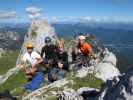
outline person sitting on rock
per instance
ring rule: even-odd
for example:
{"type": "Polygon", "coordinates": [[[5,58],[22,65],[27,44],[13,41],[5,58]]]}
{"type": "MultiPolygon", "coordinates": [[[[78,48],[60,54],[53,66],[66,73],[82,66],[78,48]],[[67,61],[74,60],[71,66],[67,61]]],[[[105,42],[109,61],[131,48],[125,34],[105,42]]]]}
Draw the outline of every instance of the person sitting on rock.
{"type": "Polygon", "coordinates": [[[66,51],[65,50],[65,43],[63,39],[61,39],[58,43],[58,48],[57,55],[57,59],[55,60],[59,61],[62,60],[64,64],[63,70],[64,69],[68,71],[69,69],[68,59],[68,55],[66,51]]]}
{"type": "Polygon", "coordinates": [[[32,80],[32,79],[38,68],[43,61],[43,60],[40,55],[40,54],[33,50],[34,48],[32,44],[33,43],[28,43],[26,47],[27,49],[27,51],[23,56],[21,64],[21,67],[25,70],[28,80],[32,80]]]}
{"type": "Polygon", "coordinates": [[[65,76],[67,71],[65,70],[64,69],[65,66],[64,61],[60,60],[61,61],[58,61],[57,65],[52,68],[48,74],[48,78],[50,82],[53,82],[57,80],[63,79],[65,76]]]}
{"type": "Polygon", "coordinates": [[[48,65],[53,66],[51,65],[55,63],[55,60],[57,56],[57,51],[58,47],[52,43],[52,39],[50,37],[46,37],[45,40],[45,46],[42,48],[41,53],[41,57],[44,58],[44,63],[48,65]],[[45,58],[44,56],[45,53],[45,58]]]}
{"type": "Polygon", "coordinates": [[[81,68],[82,65],[86,67],[87,66],[89,66],[89,62],[91,58],[93,55],[93,49],[91,45],[92,44],[87,43],[86,41],[86,37],[82,35],[81,34],[78,38],[78,42],[77,49],[76,47],[72,53],[72,58],[74,59],[74,63],[76,61],[81,68]]]}
{"type": "Polygon", "coordinates": [[[64,78],[66,73],[69,69],[68,59],[68,55],[64,48],[64,41],[62,38],[59,42],[58,40],[58,48],[56,62],[53,66],[53,67],[50,71],[48,77],[51,82],[64,78]]]}
{"type": "Polygon", "coordinates": [[[77,45],[78,49],[78,53],[81,53],[85,56],[89,56],[90,57],[93,53],[93,49],[91,45],[92,44],[90,44],[85,41],[86,39],[86,37],[82,35],[78,37],[78,47],[77,45]]]}

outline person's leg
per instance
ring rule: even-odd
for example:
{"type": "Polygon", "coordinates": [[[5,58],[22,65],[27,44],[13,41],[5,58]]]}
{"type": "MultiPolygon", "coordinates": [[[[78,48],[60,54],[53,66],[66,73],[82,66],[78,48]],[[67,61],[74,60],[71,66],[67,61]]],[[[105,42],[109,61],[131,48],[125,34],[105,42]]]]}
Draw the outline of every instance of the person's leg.
{"type": "Polygon", "coordinates": [[[37,67],[33,67],[32,69],[31,67],[31,73],[34,75],[36,73],[38,68],[37,67]]]}
{"type": "Polygon", "coordinates": [[[61,68],[57,74],[57,79],[59,80],[65,78],[66,72],[66,71],[62,69],[61,68]]]}
{"type": "Polygon", "coordinates": [[[26,75],[27,81],[31,81],[33,77],[33,74],[31,72],[31,67],[33,66],[29,65],[31,64],[25,63],[24,70],[26,75]]]}
{"type": "Polygon", "coordinates": [[[52,75],[52,73],[53,72],[49,71],[48,75],[48,79],[51,83],[52,82],[54,81],[52,75]]]}
{"type": "Polygon", "coordinates": [[[30,73],[26,73],[27,82],[28,81],[32,81],[33,75],[30,73]]]}
{"type": "Polygon", "coordinates": [[[34,91],[35,90],[39,88],[40,88],[41,85],[44,81],[44,74],[41,72],[37,72],[35,75],[35,76],[30,83],[26,84],[25,88],[28,90],[34,91]]]}
{"type": "Polygon", "coordinates": [[[57,77],[56,78],[57,68],[52,68],[48,74],[48,78],[50,82],[54,82],[55,81],[57,77]]]}

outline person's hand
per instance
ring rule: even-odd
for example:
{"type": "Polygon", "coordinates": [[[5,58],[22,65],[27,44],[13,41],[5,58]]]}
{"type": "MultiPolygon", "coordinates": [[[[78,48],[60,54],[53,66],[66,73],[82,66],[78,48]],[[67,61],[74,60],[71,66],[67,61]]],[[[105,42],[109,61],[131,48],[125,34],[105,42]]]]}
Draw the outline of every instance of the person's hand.
{"type": "Polygon", "coordinates": [[[53,63],[53,59],[49,59],[51,60],[48,60],[48,64],[52,64],[53,63]]]}
{"type": "Polygon", "coordinates": [[[58,62],[58,66],[59,68],[63,68],[64,65],[60,62],[58,62]]]}
{"type": "Polygon", "coordinates": [[[36,74],[34,73],[38,70],[36,69],[38,68],[34,67],[33,68],[32,67],[30,71],[32,74],[36,74]]]}
{"type": "Polygon", "coordinates": [[[19,64],[21,65],[17,65],[20,66],[20,69],[24,69],[24,65],[23,65],[19,64]]]}
{"type": "Polygon", "coordinates": [[[78,53],[81,53],[81,51],[82,50],[78,49],[78,53]]]}
{"type": "Polygon", "coordinates": [[[58,79],[56,75],[54,77],[53,75],[53,80],[56,81],[58,79]]]}
{"type": "Polygon", "coordinates": [[[31,70],[25,70],[26,75],[27,74],[30,74],[31,72],[31,70]]]}
{"type": "Polygon", "coordinates": [[[20,66],[20,69],[25,69],[26,64],[24,63],[26,62],[22,61],[17,65],[20,66]]]}

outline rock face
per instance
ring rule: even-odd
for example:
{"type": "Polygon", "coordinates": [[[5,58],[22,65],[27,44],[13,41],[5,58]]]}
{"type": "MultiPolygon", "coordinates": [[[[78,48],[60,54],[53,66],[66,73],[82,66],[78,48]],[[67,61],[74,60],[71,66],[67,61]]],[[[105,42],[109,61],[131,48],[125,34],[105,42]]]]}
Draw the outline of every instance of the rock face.
{"type": "MultiPolygon", "coordinates": [[[[75,64],[72,68],[72,69],[67,77],[61,80],[59,80],[55,82],[48,85],[45,85],[39,89],[27,95],[22,97],[22,100],[58,100],[56,99],[63,100],[126,100],[133,100],[133,69],[130,70],[124,75],[122,77],[119,71],[116,67],[117,59],[115,55],[106,49],[104,52],[104,56],[102,60],[100,62],[96,62],[98,61],[97,59],[93,59],[91,60],[92,64],[91,65],[87,67],[83,67],[79,70],[73,71],[73,67],[75,67],[75,64]],[[105,82],[100,82],[102,83],[106,83],[105,89],[101,90],[93,86],[94,84],[98,84],[95,82],[99,82],[99,78],[100,79],[105,82]],[[90,86],[90,81],[92,86],[93,87],[88,87],[90,86]]],[[[32,42],[35,47],[34,49],[40,52],[42,47],[45,45],[44,40],[47,36],[51,37],[54,43],[56,41],[57,37],[53,27],[50,26],[46,20],[34,20],[31,24],[31,26],[26,36],[25,37],[24,42],[17,61],[16,65],[19,64],[22,56],[26,51],[25,44],[28,42],[32,42]]],[[[0,80],[1,80],[0,84],[4,83],[11,75],[19,71],[21,67],[17,66],[12,69],[11,69],[4,75],[0,76],[0,80]]],[[[16,42],[17,38],[18,37],[13,37],[13,35],[9,35],[11,36],[7,37],[16,42]]],[[[101,85],[100,83],[99,86],[101,85]]]]}
{"type": "Polygon", "coordinates": [[[49,23],[45,20],[41,19],[43,20],[36,20],[31,23],[31,27],[29,28],[28,37],[29,38],[28,41],[31,40],[35,46],[35,49],[40,52],[42,47],[45,45],[44,41],[45,37],[49,36],[50,37],[51,37],[53,41],[53,43],[56,38],[56,35],[53,27],[51,27],[49,23]]]}
{"type": "MultiPolygon", "coordinates": [[[[99,78],[100,79],[105,82],[108,80],[112,80],[115,77],[119,76],[120,74],[119,70],[116,68],[116,64],[117,60],[115,55],[107,50],[105,50],[104,57],[101,62],[97,62],[97,58],[95,61],[94,59],[90,62],[94,63],[90,65],[92,66],[87,67],[83,67],[75,72],[73,72],[73,70],[69,73],[70,75],[65,78],[65,79],[57,81],[48,85],[46,85],[41,88],[37,90],[32,92],[32,93],[27,95],[22,98],[24,100],[51,100],[50,97],[54,98],[53,100],[57,100],[58,97],[59,99],[60,100],[84,100],[84,91],[85,93],[87,92],[89,96],[91,95],[95,95],[92,97],[87,97],[87,99],[94,98],[96,99],[98,95],[99,95],[101,91],[99,89],[91,88],[89,86],[89,81],[90,79],[92,83],[94,80],[98,80],[97,78],[99,78]],[[94,77],[98,77],[96,78],[94,77]],[[79,84],[80,83],[82,84],[79,84]]],[[[40,51],[43,45],[45,45],[44,42],[44,38],[47,36],[51,37],[53,40],[54,42],[57,38],[53,28],[49,25],[47,21],[43,20],[37,20],[32,22],[31,26],[27,35],[25,38],[25,40],[24,44],[22,48],[22,55],[25,51],[24,46],[28,41],[32,41],[35,46],[35,50],[40,51]]],[[[75,65],[71,68],[75,67],[75,65]]]]}
{"type": "Polygon", "coordinates": [[[4,75],[0,75],[0,84],[2,84],[12,75],[16,73],[20,70],[20,67],[19,66],[15,66],[14,68],[8,70],[4,75]]]}
{"type": "MultiPolygon", "coordinates": [[[[101,95],[100,96],[101,91],[100,88],[102,84],[108,80],[112,80],[115,77],[119,76],[120,74],[116,66],[117,59],[116,59],[115,55],[107,50],[106,49],[104,55],[103,59],[98,62],[98,59],[93,59],[89,62],[91,62],[91,65],[87,67],[85,67],[85,66],[80,69],[76,70],[73,70],[76,65],[75,63],[73,67],[71,64],[72,68],[66,77],[66,78],[57,81],[48,85],[46,84],[39,89],[22,97],[22,100],[49,100],[54,99],[52,100],[57,100],[57,98],[60,100],[79,100],[90,99],[105,98],[108,93],[108,88],[103,91],[101,95]]],[[[21,61],[22,56],[26,51],[25,44],[26,46],[27,42],[32,42],[36,51],[40,52],[42,47],[45,45],[44,40],[47,36],[51,37],[54,43],[57,39],[57,37],[53,27],[46,21],[48,20],[40,19],[35,19],[37,20],[33,20],[27,34],[25,35],[24,42],[21,49],[20,54],[17,60],[16,65],[18,65],[21,61]]],[[[3,84],[10,76],[14,74],[20,70],[20,68],[21,67],[17,66],[12,69],[11,69],[5,74],[1,76],[0,75],[0,80],[1,80],[0,84],[3,84]]],[[[13,35],[9,35],[11,36],[7,37],[16,42],[17,38],[14,38],[13,35]]],[[[68,53],[70,53],[69,50],[68,53]]],[[[68,47],[70,46],[69,44],[68,47]]]]}
{"type": "Polygon", "coordinates": [[[104,94],[102,98],[102,100],[133,100],[133,68],[129,69],[125,74],[125,75],[118,77],[117,78],[117,79],[110,81],[107,82],[107,85],[103,93],[104,94]]]}
{"type": "Polygon", "coordinates": [[[116,59],[114,55],[112,57],[112,52],[110,55],[109,53],[111,52],[107,51],[109,52],[104,55],[106,59],[102,58],[104,59],[99,63],[97,63],[94,67],[94,65],[87,68],[84,67],[80,69],[73,73],[72,71],[70,74],[69,72],[70,76],[65,78],[65,79],[57,81],[49,85],[47,85],[39,89],[24,97],[23,100],[30,100],[34,99],[41,100],[46,99],[44,100],[49,100],[49,99],[51,96],[55,98],[57,98],[53,100],[57,100],[58,97],[59,99],[60,100],[99,100],[97,99],[101,98],[101,100],[109,100],[107,99],[103,99],[104,95],[103,97],[102,95],[107,92],[102,92],[102,94],[101,95],[101,90],[94,88],[90,88],[89,85],[86,87],[84,86],[90,83],[89,82],[90,79],[92,83],[93,81],[98,79],[93,79],[94,77],[90,76],[93,75],[101,79],[105,82],[109,82],[106,80],[111,80],[120,75],[120,74],[117,68],[115,68],[115,66],[110,64],[110,62],[114,63],[114,64],[116,63],[114,59],[116,59]],[[106,60],[108,60],[108,62],[103,62],[106,60]],[[107,56],[106,54],[108,55],[108,58],[107,56]],[[76,86],[76,90],[75,88],[76,86]],[[110,59],[111,58],[113,59],[110,59]],[[92,81],[91,79],[92,78],[92,81]]]}
{"type": "MultiPolygon", "coordinates": [[[[53,28],[50,26],[46,20],[36,20],[32,22],[28,32],[25,37],[24,40],[24,42],[21,48],[20,53],[16,62],[16,66],[13,68],[8,70],[6,74],[5,72],[5,74],[0,76],[0,84],[3,84],[10,76],[14,74],[20,70],[20,66],[19,65],[21,61],[22,55],[26,52],[26,48],[25,47],[26,43],[30,41],[34,43],[32,44],[36,46],[35,47],[34,49],[40,52],[41,48],[45,45],[44,42],[45,37],[48,36],[54,39],[52,40],[55,40],[56,36],[56,35],[53,28]]],[[[4,39],[4,41],[6,41],[6,43],[3,44],[7,45],[5,44],[7,43],[8,45],[7,41],[8,42],[13,43],[11,42],[14,41],[16,42],[12,45],[16,44],[17,39],[18,37],[17,33],[12,33],[11,32],[4,34],[0,34],[0,41],[4,39]],[[10,39],[10,40],[8,40],[6,39],[10,39]],[[9,41],[11,40],[12,40],[13,41],[9,41]]],[[[3,50],[1,49],[0,49],[1,51],[3,50]]],[[[1,43],[0,45],[2,45],[1,43]]]]}
{"type": "Polygon", "coordinates": [[[27,34],[25,35],[24,42],[21,49],[20,54],[19,58],[18,56],[17,64],[19,64],[20,60],[21,60],[22,56],[26,51],[25,45],[29,42],[32,42],[35,47],[34,48],[36,51],[41,52],[41,48],[45,45],[44,41],[45,37],[49,36],[49,37],[53,38],[52,39],[54,43],[57,37],[54,31],[54,28],[50,26],[50,25],[46,20],[42,19],[37,19],[39,20],[33,20],[27,34]]]}
{"type": "Polygon", "coordinates": [[[101,61],[100,63],[96,65],[96,70],[95,68],[96,72],[96,77],[100,78],[104,81],[106,82],[107,80],[111,80],[115,77],[119,76],[120,74],[119,70],[116,68],[116,66],[117,60],[115,55],[111,52],[109,52],[106,48],[105,53],[105,55],[103,61],[102,59],[102,63],[101,61]]]}
{"type": "Polygon", "coordinates": [[[115,77],[119,76],[120,74],[120,73],[116,66],[117,60],[115,55],[111,52],[110,52],[106,49],[104,52],[104,56],[103,60],[98,63],[95,63],[97,61],[97,58],[96,60],[92,60],[92,62],[94,62],[94,64],[92,64],[92,65],[88,67],[84,67],[77,71],[77,72],[76,76],[81,78],[84,77],[89,73],[95,73],[95,75],[96,77],[102,79],[105,83],[107,80],[111,80],[115,77]]]}
{"type": "Polygon", "coordinates": [[[9,31],[2,30],[1,32],[0,30],[0,41],[1,45],[0,43],[0,48],[7,49],[13,49],[18,48],[21,44],[22,41],[20,41],[20,36],[17,32],[9,31]],[[16,46],[16,41],[18,43],[16,46]]]}

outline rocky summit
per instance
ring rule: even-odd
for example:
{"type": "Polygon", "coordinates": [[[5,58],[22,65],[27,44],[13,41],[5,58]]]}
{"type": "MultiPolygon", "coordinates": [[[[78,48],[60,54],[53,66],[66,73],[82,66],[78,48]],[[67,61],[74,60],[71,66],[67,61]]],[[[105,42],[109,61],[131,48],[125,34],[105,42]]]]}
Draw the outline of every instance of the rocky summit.
{"type": "MultiPolygon", "coordinates": [[[[70,70],[67,74],[65,78],[54,82],[49,84],[42,84],[42,86],[38,89],[34,91],[27,93],[27,92],[17,96],[18,99],[23,100],[132,100],[132,79],[133,71],[132,69],[127,72],[128,73],[122,74],[120,73],[117,67],[117,60],[118,60],[115,55],[115,54],[109,51],[107,47],[103,52],[103,56],[99,55],[99,52],[95,54],[96,58],[94,60],[93,57],[90,61],[90,65],[86,66],[82,66],[80,69],[76,70],[75,69],[77,66],[77,62],[70,63],[70,70]]],[[[36,49],[39,53],[41,49],[44,45],[45,45],[44,40],[45,37],[50,36],[53,40],[54,44],[58,38],[56,33],[55,32],[53,27],[45,20],[44,20],[38,19],[40,20],[33,20],[27,34],[25,35],[24,42],[21,48],[19,56],[17,60],[16,67],[13,68],[9,70],[6,74],[2,75],[1,74],[0,80],[1,80],[0,84],[4,84],[10,77],[20,71],[20,67],[18,66],[21,61],[22,55],[26,52],[25,45],[27,42],[32,41],[35,46],[35,51],[36,49]]],[[[66,40],[66,50],[68,51],[69,57],[70,59],[71,57],[70,53],[74,44],[69,41],[66,40]]],[[[12,36],[9,37],[16,42],[16,38],[11,38],[12,36]]],[[[16,92],[17,89],[12,90],[16,92]]],[[[68,60],[71,61],[71,59],[68,60]]]]}
{"type": "MultiPolygon", "coordinates": [[[[117,76],[121,75],[119,71],[116,66],[117,60],[116,56],[111,52],[107,49],[105,49],[104,54],[103,60],[99,62],[98,63],[98,59],[93,59],[89,62],[93,63],[91,65],[87,67],[83,67],[80,69],[76,71],[74,71],[75,66],[76,68],[76,63],[70,64],[70,68],[71,68],[70,72],[68,74],[65,79],[59,80],[55,82],[48,85],[44,84],[41,88],[23,96],[22,97],[23,100],[58,100],[56,99],[65,100],[84,100],[88,98],[90,99],[91,98],[96,99],[99,95],[99,99],[101,94],[102,94],[102,85],[106,83],[109,79],[110,80],[114,79],[114,77],[119,77],[117,76]]],[[[43,46],[42,44],[44,44],[42,40],[47,36],[49,36],[53,38],[54,41],[55,39],[56,41],[57,37],[52,26],[50,26],[46,20],[34,20],[32,23],[30,29],[29,27],[29,32],[24,42],[25,43],[28,41],[32,41],[37,46],[34,48],[40,52],[40,50],[39,48],[43,46]]],[[[71,47],[73,46],[69,45],[68,44],[68,48],[71,47]]],[[[68,50],[68,52],[70,52],[69,49],[68,50]]],[[[70,44],[69,42],[66,43],[70,44]]],[[[98,56],[98,54],[95,55],[98,56]]]]}

